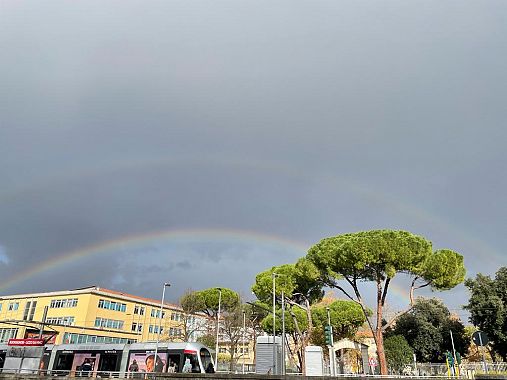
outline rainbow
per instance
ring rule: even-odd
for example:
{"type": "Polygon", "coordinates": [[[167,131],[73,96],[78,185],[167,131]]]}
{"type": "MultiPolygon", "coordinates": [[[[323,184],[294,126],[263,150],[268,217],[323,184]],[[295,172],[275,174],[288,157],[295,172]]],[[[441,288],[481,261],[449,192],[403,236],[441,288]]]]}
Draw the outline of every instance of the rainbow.
{"type": "MultiPolygon", "coordinates": [[[[309,245],[298,241],[278,236],[264,234],[252,231],[223,229],[184,229],[180,230],[159,231],[124,237],[103,242],[58,255],[15,274],[4,280],[0,286],[2,292],[33,277],[58,268],[73,264],[83,259],[101,255],[115,254],[120,255],[127,251],[142,250],[154,245],[183,242],[203,242],[207,243],[216,242],[227,242],[233,244],[245,244],[265,246],[274,250],[284,250],[294,257],[294,261],[305,255],[309,245]]],[[[393,282],[390,288],[390,295],[395,297],[397,303],[408,304],[408,291],[393,282]]],[[[341,296],[338,291],[336,296],[341,296]]]]}
{"type": "Polygon", "coordinates": [[[274,248],[281,248],[294,253],[295,258],[305,256],[308,246],[297,241],[250,231],[241,230],[209,229],[184,229],[182,230],[159,231],[136,235],[131,235],[103,242],[58,255],[39,263],[8,278],[0,284],[0,291],[4,291],[9,288],[30,278],[50,270],[70,264],[85,258],[107,254],[120,254],[126,250],[130,251],[152,245],[155,242],[186,242],[208,242],[253,243],[268,245],[274,248]]]}
{"type": "MultiPolygon", "coordinates": [[[[375,188],[342,176],[338,176],[334,173],[317,173],[313,172],[311,176],[298,168],[278,162],[271,161],[230,159],[219,155],[210,155],[197,159],[193,156],[165,157],[133,157],[111,160],[104,162],[87,162],[87,168],[63,168],[50,174],[46,173],[28,183],[15,185],[8,189],[4,187],[0,194],[0,203],[16,199],[34,188],[43,188],[72,179],[81,179],[115,171],[122,171],[139,170],[158,166],[169,167],[200,167],[204,166],[235,168],[243,170],[250,169],[274,173],[286,176],[290,178],[322,183],[331,188],[355,194],[363,200],[378,204],[411,220],[429,226],[450,236],[461,242],[473,254],[480,253],[495,261],[504,262],[504,253],[480,238],[474,235],[474,231],[467,231],[458,227],[455,221],[450,221],[435,212],[431,212],[397,196],[395,197],[379,188],[375,188]]],[[[405,226],[388,226],[394,229],[411,229],[405,226]]],[[[383,228],[383,226],[371,226],[371,228],[383,228]]]]}
{"type": "MultiPolygon", "coordinates": [[[[5,187],[0,194],[0,203],[16,199],[32,189],[50,186],[71,179],[81,179],[120,170],[121,171],[140,170],[148,167],[161,166],[165,167],[198,166],[226,167],[233,169],[247,169],[270,172],[296,179],[308,181],[318,181],[327,187],[354,194],[364,201],[378,204],[403,216],[409,220],[429,226],[457,239],[471,252],[480,252],[491,260],[503,262],[503,256],[497,249],[447,220],[443,217],[381,190],[332,173],[314,173],[310,176],[297,168],[280,163],[265,161],[250,161],[231,160],[226,157],[210,156],[204,158],[186,157],[182,156],[169,158],[151,157],[137,157],[126,159],[87,163],[88,167],[75,169],[64,168],[59,172],[55,172],[51,175],[46,174],[20,186],[15,185],[8,191],[5,187]]],[[[5,280],[0,286],[2,292],[23,281],[35,276],[90,256],[104,254],[119,254],[126,249],[140,249],[156,240],[177,241],[202,241],[239,242],[253,244],[262,244],[283,249],[294,253],[294,259],[303,256],[310,245],[282,237],[269,235],[251,231],[223,229],[179,229],[171,231],[161,231],[135,235],[129,235],[68,252],[63,253],[13,275],[5,280]]],[[[399,285],[391,283],[390,295],[405,303],[408,299],[407,291],[399,285]]],[[[389,226],[393,228],[407,228],[407,226],[389,226]]]]}

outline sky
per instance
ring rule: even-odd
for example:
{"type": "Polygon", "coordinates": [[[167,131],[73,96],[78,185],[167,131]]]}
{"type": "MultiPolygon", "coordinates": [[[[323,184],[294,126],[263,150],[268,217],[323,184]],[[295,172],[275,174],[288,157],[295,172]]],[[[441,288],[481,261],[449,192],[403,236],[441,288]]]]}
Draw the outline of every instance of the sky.
{"type": "MultiPolygon", "coordinates": [[[[294,262],[322,238],[349,232],[382,228],[407,230],[430,239],[435,249],[450,248],[464,255],[468,278],[479,272],[491,275],[506,263],[506,176],[507,5],[505,1],[256,0],[92,1],[0,1],[0,294],[61,290],[95,285],[159,299],[164,281],[172,284],[166,299],[176,302],[185,291],[217,286],[230,287],[249,299],[256,274],[277,265],[294,262]]],[[[446,293],[422,293],[442,297],[455,312],[468,301],[466,288],[460,286],[446,293]]],[[[406,305],[406,281],[397,278],[396,287],[388,300],[393,309],[406,305]]]]}

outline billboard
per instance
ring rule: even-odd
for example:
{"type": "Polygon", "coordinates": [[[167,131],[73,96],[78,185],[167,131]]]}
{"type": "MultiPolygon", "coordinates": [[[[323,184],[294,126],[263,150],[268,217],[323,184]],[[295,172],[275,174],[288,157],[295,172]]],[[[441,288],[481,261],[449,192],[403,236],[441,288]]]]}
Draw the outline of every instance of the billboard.
{"type": "MultiPolygon", "coordinates": [[[[43,338],[47,345],[48,344],[55,344],[56,340],[56,336],[59,334],[56,332],[44,332],[42,335],[42,340],[43,338]]],[[[39,337],[39,332],[34,330],[28,330],[25,334],[25,338],[34,339],[38,339],[39,337]]]]}
{"type": "Polygon", "coordinates": [[[145,352],[135,353],[131,352],[129,356],[129,360],[128,364],[127,371],[132,372],[165,372],[167,357],[167,353],[157,353],[157,357],[156,364],[154,359],[155,357],[154,352],[149,351],[145,352]]]}

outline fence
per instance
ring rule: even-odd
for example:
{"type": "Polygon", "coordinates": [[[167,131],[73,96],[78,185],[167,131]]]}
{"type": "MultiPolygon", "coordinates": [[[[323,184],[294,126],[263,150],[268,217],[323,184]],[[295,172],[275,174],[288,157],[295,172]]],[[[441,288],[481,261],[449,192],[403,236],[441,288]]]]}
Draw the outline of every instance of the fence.
{"type": "MultiPolygon", "coordinates": [[[[138,372],[134,373],[124,372],[101,371],[95,372],[85,372],[62,370],[32,370],[15,368],[11,369],[6,368],[0,369],[0,378],[32,378],[43,379],[46,375],[50,379],[56,377],[87,378],[85,377],[98,378],[126,378],[144,380],[158,380],[166,378],[181,378],[190,377],[197,379],[202,377],[223,379],[242,378],[298,379],[304,378],[300,374],[287,372],[287,376],[252,375],[255,371],[255,366],[245,364],[244,376],[242,363],[237,365],[234,371],[229,371],[229,363],[219,363],[217,374],[208,374],[194,373],[190,374],[144,373],[138,372]]],[[[400,373],[392,373],[388,376],[382,376],[382,378],[413,378],[417,377],[440,378],[448,378],[448,368],[446,364],[424,363],[417,363],[417,367],[412,366],[408,366],[400,373]]],[[[503,362],[497,363],[486,363],[486,369],[481,362],[476,363],[464,363],[459,366],[459,377],[473,379],[476,374],[497,374],[503,372],[507,372],[507,363],[503,362]]],[[[379,377],[381,376],[356,374],[340,374],[335,377],[344,377],[362,379],[366,377],[379,377]]],[[[325,375],[323,378],[329,377],[328,365],[325,365],[325,375]]],[[[311,379],[317,379],[321,377],[314,377],[311,379]]]]}

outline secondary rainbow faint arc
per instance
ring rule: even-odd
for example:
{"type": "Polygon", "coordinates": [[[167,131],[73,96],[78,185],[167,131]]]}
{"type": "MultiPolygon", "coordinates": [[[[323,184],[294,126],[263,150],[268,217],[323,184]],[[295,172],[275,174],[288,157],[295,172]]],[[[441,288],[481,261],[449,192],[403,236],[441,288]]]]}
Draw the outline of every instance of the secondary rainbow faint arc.
{"type": "MultiPolygon", "coordinates": [[[[68,252],[45,261],[12,276],[5,281],[0,286],[0,292],[16,284],[51,269],[88,257],[102,253],[109,254],[119,253],[127,248],[138,246],[144,243],[151,243],[165,239],[202,239],[226,241],[255,242],[266,243],[294,250],[299,255],[295,258],[304,256],[309,247],[307,244],[297,241],[274,235],[269,235],[251,231],[242,230],[220,229],[177,229],[179,230],[160,231],[137,235],[131,235],[89,246],[85,248],[68,252]]],[[[394,284],[391,284],[390,293],[395,295],[399,299],[405,302],[409,299],[406,291],[394,284]]]]}
{"type": "MultiPolygon", "coordinates": [[[[365,199],[372,199],[401,212],[411,217],[437,227],[443,231],[447,231],[457,236],[463,241],[470,245],[473,250],[478,251],[497,260],[503,259],[503,254],[479,238],[465,231],[436,214],[422,208],[410,202],[403,201],[398,197],[394,198],[389,194],[378,189],[372,190],[348,178],[338,177],[332,174],[326,174],[320,173],[319,178],[327,181],[336,188],[345,186],[351,191],[361,195],[365,199]]],[[[84,175],[92,175],[114,169],[129,169],[137,167],[151,167],[155,165],[167,165],[176,166],[180,164],[191,165],[213,164],[231,167],[249,167],[261,170],[266,170],[291,176],[295,178],[307,178],[307,174],[295,167],[284,165],[278,162],[268,162],[256,160],[241,161],[237,159],[233,161],[212,155],[204,159],[196,160],[194,156],[174,158],[165,157],[124,159],[108,163],[108,166],[100,165],[100,169],[94,167],[84,172],[75,171],[69,172],[65,171],[54,178],[43,177],[43,183],[51,183],[59,179],[73,177],[80,177],[84,175]]],[[[16,195],[24,189],[16,189],[18,190],[0,194],[0,202],[16,195]]],[[[36,183],[30,185],[35,187],[36,183]]]]}

